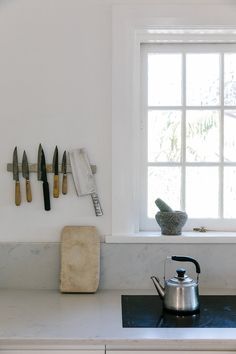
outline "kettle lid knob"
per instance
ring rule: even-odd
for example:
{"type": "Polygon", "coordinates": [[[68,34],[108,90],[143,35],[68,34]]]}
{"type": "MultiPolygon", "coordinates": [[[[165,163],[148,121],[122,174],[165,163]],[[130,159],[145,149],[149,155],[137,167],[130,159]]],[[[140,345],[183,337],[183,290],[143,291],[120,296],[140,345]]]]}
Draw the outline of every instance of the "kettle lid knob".
{"type": "Polygon", "coordinates": [[[186,270],[182,268],[180,268],[176,270],[178,277],[179,278],[184,278],[184,276],[186,272],[186,270]]]}

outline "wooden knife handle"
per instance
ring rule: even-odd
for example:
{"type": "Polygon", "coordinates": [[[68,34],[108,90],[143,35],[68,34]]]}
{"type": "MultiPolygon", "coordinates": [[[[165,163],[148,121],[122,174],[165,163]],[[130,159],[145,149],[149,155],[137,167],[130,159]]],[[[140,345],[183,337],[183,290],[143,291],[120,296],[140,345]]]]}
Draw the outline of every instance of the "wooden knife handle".
{"type": "Polygon", "coordinates": [[[59,196],[59,175],[54,175],[53,191],[53,196],[54,198],[58,198],[59,196]]]}
{"type": "Polygon", "coordinates": [[[32,195],[30,181],[26,179],[26,194],[27,202],[31,202],[32,200],[32,195]]]}
{"type": "Polygon", "coordinates": [[[67,184],[67,175],[65,174],[63,174],[62,188],[62,192],[63,194],[67,194],[68,187],[67,184]]]}
{"type": "Polygon", "coordinates": [[[49,186],[48,182],[43,182],[43,188],[44,202],[44,206],[45,210],[49,210],[51,209],[50,205],[50,201],[49,186]]]}
{"type": "Polygon", "coordinates": [[[20,187],[20,183],[21,182],[17,181],[15,183],[15,202],[16,206],[19,206],[21,203],[21,196],[20,187]]]}

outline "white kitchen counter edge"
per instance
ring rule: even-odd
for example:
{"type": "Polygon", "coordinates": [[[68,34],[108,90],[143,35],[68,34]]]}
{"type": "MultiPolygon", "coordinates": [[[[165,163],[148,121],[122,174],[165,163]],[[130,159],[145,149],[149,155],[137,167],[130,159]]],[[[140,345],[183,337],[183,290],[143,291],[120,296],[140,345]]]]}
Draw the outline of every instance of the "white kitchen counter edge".
{"type": "MultiPolygon", "coordinates": [[[[1,321],[0,332],[0,350],[6,349],[72,349],[94,350],[115,349],[121,349],[177,350],[186,349],[199,350],[236,350],[236,328],[126,328],[122,328],[121,307],[121,295],[156,294],[154,290],[101,290],[94,294],[61,294],[57,291],[47,290],[6,290],[0,289],[0,298],[1,321]]],[[[214,289],[201,291],[202,294],[236,294],[236,290],[214,289]]]]}
{"type": "Polygon", "coordinates": [[[110,340],[106,342],[109,344],[97,344],[97,340],[83,341],[84,344],[79,340],[70,339],[66,340],[51,340],[39,339],[35,340],[27,339],[16,339],[6,338],[0,341],[0,351],[5,350],[52,350],[52,351],[56,350],[63,351],[61,350],[92,351],[101,351],[104,353],[109,350],[132,351],[142,351],[140,350],[151,351],[172,350],[181,353],[181,349],[187,352],[187,350],[196,351],[196,354],[200,351],[213,351],[217,354],[217,351],[233,351],[232,354],[236,352],[236,339],[221,339],[217,340],[198,338],[200,339],[168,339],[150,340],[148,339],[140,341],[132,341],[124,339],[119,341],[115,340],[110,340]]]}
{"type": "Polygon", "coordinates": [[[236,244],[236,232],[225,232],[221,231],[217,232],[213,231],[209,231],[207,232],[183,232],[182,235],[177,236],[173,235],[168,235],[164,236],[159,233],[161,232],[142,232],[130,234],[110,235],[105,236],[105,243],[113,244],[126,243],[124,244],[140,243],[145,244],[149,243],[153,244],[155,243],[170,244],[179,244],[177,243],[186,244],[192,244],[196,243],[203,244],[236,244]]]}

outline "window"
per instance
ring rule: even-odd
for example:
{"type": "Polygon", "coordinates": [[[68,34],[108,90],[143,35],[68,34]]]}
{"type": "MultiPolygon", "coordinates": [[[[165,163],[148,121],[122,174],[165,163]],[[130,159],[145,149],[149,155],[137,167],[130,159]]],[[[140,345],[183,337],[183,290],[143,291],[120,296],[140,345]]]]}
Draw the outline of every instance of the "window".
{"type": "Polygon", "coordinates": [[[158,210],[155,204],[155,198],[161,198],[169,204],[174,210],[186,210],[190,219],[185,228],[190,229],[197,226],[203,226],[214,230],[218,224],[235,222],[236,216],[236,44],[198,44],[141,44],[141,95],[142,99],[141,116],[142,123],[141,150],[141,186],[142,196],[140,206],[140,230],[152,230],[156,228],[155,214],[158,210]]]}
{"type": "MultiPolygon", "coordinates": [[[[148,217],[147,198],[147,130],[144,124],[139,125],[142,117],[147,118],[147,98],[141,91],[140,70],[145,83],[145,72],[140,54],[141,49],[155,46],[162,47],[169,45],[190,46],[195,43],[202,47],[206,44],[210,43],[220,47],[224,44],[226,49],[212,50],[208,49],[206,53],[223,55],[223,53],[236,52],[233,47],[236,43],[236,35],[235,18],[236,4],[222,0],[207,0],[203,3],[196,0],[191,0],[177,5],[176,1],[158,1],[153,4],[114,4],[112,11],[112,226],[112,236],[117,236],[118,243],[120,236],[136,236],[150,237],[158,235],[158,226],[154,219],[148,217]],[[142,230],[150,230],[151,232],[142,232],[142,230]],[[143,105],[140,111],[140,101],[143,105]]],[[[226,231],[233,231],[234,237],[236,229],[236,218],[225,218],[216,216],[208,218],[206,226],[211,230],[226,231]]],[[[179,114],[180,124],[179,128],[182,135],[184,127],[182,123],[187,117],[183,117],[184,107],[182,82],[180,90],[180,103],[177,99],[170,108],[179,114]]],[[[219,118],[215,112],[214,118],[218,124],[222,124],[222,110],[226,112],[229,105],[220,101],[219,105],[213,104],[211,109],[218,112],[219,118]]],[[[220,170],[220,167],[213,164],[223,165],[232,170],[234,161],[227,162],[221,157],[220,161],[209,162],[209,156],[205,156],[208,160],[203,163],[209,164],[205,168],[215,167],[220,170]]],[[[192,227],[204,226],[201,219],[195,218],[192,224],[186,224],[187,230],[192,230],[192,227]]],[[[179,198],[180,207],[186,205],[186,209],[189,214],[187,196],[183,196],[179,198]]],[[[223,145],[223,131],[220,125],[219,130],[219,150],[223,145]]],[[[225,175],[223,180],[218,172],[218,186],[223,192],[225,175]]],[[[221,210],[217,203],[217,211],[219,215],[224,215],[225,209],[221,210]]],[[[162,111],[166,111],[170,103],[165,101],[162,111]]],[[[177,51],[173,55],[187,56],[182,51],[177,51]]],[[[208,205],[202,192],[202,206],[208,205]]],[[[184,174],[180,174],[180,187],[183,182],[184,174]]],[[[200,106],[200,111],[204,108],[210,111],[210,106],[200,106]]],[[[199,103],[194,102],[188,105],[199,107],[199,103]]],[[[174,208],[179,207],[170,200],[170,205],[174,208]]],[[[224,198],[218,189],[217,198],[224,198]]],[[[222,99],[222,92],[220,87],[218,99],[222,99]]],[[[150,102],[150,106],[157,106],[157,102],[150,102]]],[[[182,160],[182,155],[180,161],[167,161],[178,164],[182,160]]],[[[183,148],[183,139],[181,135],[181,152],[183,148]]],[[[169,241],[160,240],[160,242],[170,242],[170,238],[165,238],[169,241]]],[[[146,95],[148,90],[146,77],[146,95]]],[[[225,135],[227,127],[223,127],[225,135]]],[[[234,195],[229,190],[228,195],[234,195]]],[[[172,242],[182,242],[178,239],[172,242]]],[[[187,52],[192,55],[197,53],[187,52]]],[[[171,71],[173,66],[169,65],[171,71]]],[[[157,208],[153,205],[155,212],[157,208]]],[[[187,169],[187,164],[183,168],[187,169]]],[[[219,205],[223,205],[221,200],[219,205]]],[[[183,189],[179,192],[184,193],[183,189]]]]}

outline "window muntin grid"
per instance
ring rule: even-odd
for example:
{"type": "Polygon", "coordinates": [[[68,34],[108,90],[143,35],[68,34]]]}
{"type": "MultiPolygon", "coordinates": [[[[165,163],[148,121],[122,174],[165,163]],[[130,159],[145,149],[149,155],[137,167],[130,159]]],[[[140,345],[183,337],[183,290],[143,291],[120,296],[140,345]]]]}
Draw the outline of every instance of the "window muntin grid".
{"type": "Polygon", "coordinates": [[[207,225],[209,219],[221,220],[227,218],[236,218],[236,214],[228,204],[236,205],[236,187],[231,181],[236,173],[236,126],[236,92],[236,45],[214,44],[154,44],[152,45],[141,45],[142,59],[141,77],[142,89],[142,130],[143,141],[141,154],[142,158],[142,184],[141,229],[151,229],[156,209],[154,201],[157,197],[161,197],[175,209],[186,210],[189,214],[189,218],[207,225]],[[155,91],[160,91],[170,64],[171,69],[164,84],[164,89],[160,97],[155,98],[155,91]],[[174,138],[174,149],[168,150],[171,143],[170,136],[175,131],[179,132],[174,138]],[[156,64],[160,66],[150,80],[151,67],[155,67],[155,56],[156,64]],[[205,128],[204,135],[196,133],[201,127],[205,128]],[[202,78],[203,84],[195,82],[197,77],[202,78]],[[164,123],[166,116],[169,123],[167,130],[164,123]],[[201,205],[200,212],[196,212],[196,204],[201,205]],[[160,75],[160,82],[155,86],[155,81],[160,75]],[[211,89],[207,88],[207,83],[211,80],[211,89]],[[170,96],[166,98],[164,92],[170,92],[170,96]],[[196,192],[191,194],[191,185],[196,192]],[[156,138],[156,144],[150,145],[156,138]],[[162,149],[160,149],[160,142],[162,138],[162,149]],[[181,70],[181,75],[174,70],[181,70]],[[227,72],[226,67],[232,68],[227,72]],[[190,91],[193,91],[192,98],[190,91]],[[191,134],[192,129],[195,134],[191,134]],[[204,63],[205,67],[201,70],[204,63]]]}

